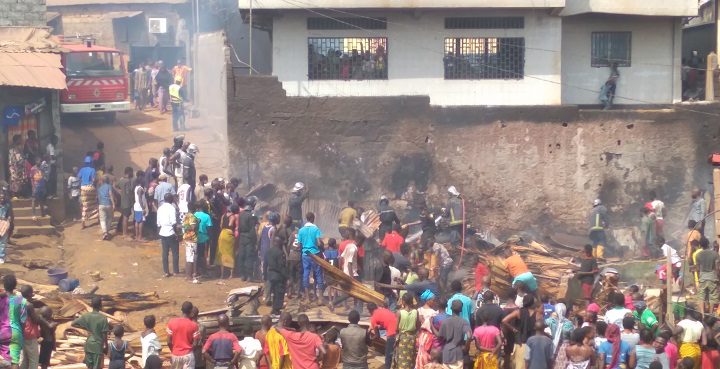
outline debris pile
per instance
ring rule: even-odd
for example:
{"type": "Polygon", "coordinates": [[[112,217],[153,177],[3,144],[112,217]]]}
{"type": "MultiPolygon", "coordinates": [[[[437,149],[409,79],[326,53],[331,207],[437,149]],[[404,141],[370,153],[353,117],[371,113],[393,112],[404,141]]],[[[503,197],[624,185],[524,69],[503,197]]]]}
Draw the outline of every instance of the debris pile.
{"type": "MultiPolygon", "coordinates": [[[[577,271],[580,266],[572,262],[572,257],[561,257],[546,246],[533,241],[526,244],[519,238],[512,238],[488,252],[481,252],[473,250],[467,250],[471,253],[478,255],[479,259],[488,266],[493,283],[493,289],[502,296],[507,296],[512,289],[512,279],[505,266],[505,251],[510,248],[521,256],[538,282],[538,288],[541,294],[546,294],[558,298],[564,297],[567,290],[568,283],[573,271],[577,271]]],[[[474,275],[469,275],[464,281],[465,292],[471,295],[474,291],[474,275]]]]}

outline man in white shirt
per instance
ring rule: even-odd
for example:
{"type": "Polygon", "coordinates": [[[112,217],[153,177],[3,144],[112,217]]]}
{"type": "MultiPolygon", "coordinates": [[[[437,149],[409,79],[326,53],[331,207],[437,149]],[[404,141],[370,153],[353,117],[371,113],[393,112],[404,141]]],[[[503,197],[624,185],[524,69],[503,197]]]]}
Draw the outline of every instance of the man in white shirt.
{"type": "Polygon", "coordinates": [[[669,252],[670,256],[670,260],[672,269],[673,279],[677,280],[679,276],[679,272],[682,267],[682,260],[679,256],[676,250],[667,244],[665,238],[659,235],[656,239],[656,245],[660,247],[663,253],[663,257],[667,258],[669,252]]]}
{"type": "Polygon", "coordinates": [[[358,248],[354,241],[350,243],[348,243],[340,256],[342,259],[342,269],[344,273],[354,278],[358,278],[357,265],[357,254],[358,248]]]}
{"type": "Polygon", "coordinates": [[[174,195],[170,193],[165,193],[163,202],[158,209],[157,214],[157,224],[162,247],[162,260],[164,276],[169,277],[173,275],[169,271],[169,264],[168,260],[169,252],[173,253],[173,274],[179,274],[179,243],[176,235],[175,228],[178,223],[178,218],[177,209],[174,204],[174,195]]]}

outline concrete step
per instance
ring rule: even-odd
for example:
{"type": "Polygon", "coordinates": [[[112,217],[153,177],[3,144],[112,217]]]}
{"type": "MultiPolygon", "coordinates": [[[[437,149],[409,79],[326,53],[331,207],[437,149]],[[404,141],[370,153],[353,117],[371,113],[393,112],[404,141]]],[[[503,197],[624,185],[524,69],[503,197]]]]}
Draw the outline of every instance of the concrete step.
{"type": "Polygon", "coordinates": [[[28,236],[39,235],[52,235],[57,233],[55,227],[48,225],[42,226],[15,226],[14,231],[14,235],[28,236]]]}
{"type": "Polygon", "coordinates": [[[33,201],[29,198],[12,198],[11,202],[14,208],[31,207],[33,201]]]}
{"type": "Polygon", "coordinates": [[[16,226],[47,226],[51,225],[50,220],[51,220],[50,216],[46,216],[42,217],[38,216],[37,217],[27,216],[15,216],[14,220],[16,226]]]}
{"type": "MultiPolygon", "coordinates": [[[[30,206],[26,207],[17,207],[13,206],[13,213],[16,218],[19,217],[32,217],[33,215],[32,209],[30,206]]],[[[39,208],[36,208],[36,215],[40,217],[40,213],[39,208]]]]}

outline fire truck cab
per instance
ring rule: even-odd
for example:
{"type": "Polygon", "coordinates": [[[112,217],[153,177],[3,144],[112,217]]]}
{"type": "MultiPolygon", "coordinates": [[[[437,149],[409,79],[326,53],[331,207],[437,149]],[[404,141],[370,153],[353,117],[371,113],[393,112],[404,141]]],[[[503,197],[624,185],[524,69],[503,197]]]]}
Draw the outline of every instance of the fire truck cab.
{"type": "Polygon", "coordinates": [[[109,121],[114,121],[116,112],[130,111],[130,103],[128,99],[128,74],[123,53],[117,49],[95,45],[89,39],[77,43],[63,38],[62,45],[62,63],[66,77],[67,87],[61,94],[61,113],[92,113],[101,114],[109,121]]]}

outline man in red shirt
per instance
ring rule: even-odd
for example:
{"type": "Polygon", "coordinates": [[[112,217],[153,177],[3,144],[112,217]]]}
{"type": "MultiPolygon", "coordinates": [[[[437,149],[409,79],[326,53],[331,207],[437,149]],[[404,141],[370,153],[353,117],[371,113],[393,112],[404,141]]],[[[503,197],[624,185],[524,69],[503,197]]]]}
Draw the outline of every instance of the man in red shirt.
{"type": "Polygon", "coordinates": [[[199,333],[198,324],[194,322],[190,319],[190,315],[193,309],[193,304],[186,300],[182,305],[181,309],[183,316],[171,319],[167,324],[168,346],[171,350],[171,369],[195,369],[195,360],[193,352],[194,343],[199,337],[199,333]]]}
{"type": "Polygon", "coordinates": [[[205,360],[211,362],[215,369],[226,369],[236,364],[239,356],[242,351],[237,338],[234,334],[228,331],[229,325],[229,317],[225,314],[218,315],[218,323],[219,331],[210,335],[203,347],[203,356],[205,360]]]}
{"type": "Polygon", "coordinates": [[[401,226],[398,224],[394,224],[391,232],[385,234],[384,238],[382,241],[381,246],[383,247],[388,251],[392,253],[399,253],[401,247],[404,242],[404,239],[399,233],[401,226]]]}
{"type": "Polygon", "coordinates": [[[304,314],[299,314],[297,322],[300,328],[299,332],[287,328],[292,322],[292,316],[288,313],[282,313],[280,317],[283,327],[279,329],[280,334],[284,337],[287,343],[293,369],[319,369],[319,363],[326,351],[320,336],[308,330],[309,322],[308,316],[304,314]]]}
{"type": "Polygon", "coordinates": [[[371,336],[377,337],[381,334],[379,331],[382,327],[386,332],[385,365],[385,369],[390,369],[394,352],[397,330],[397,315],[385,307],[379,307],[373,303],[369,303],[367,307],[371,315],[370,322],[370,332],[371,336]]]}

